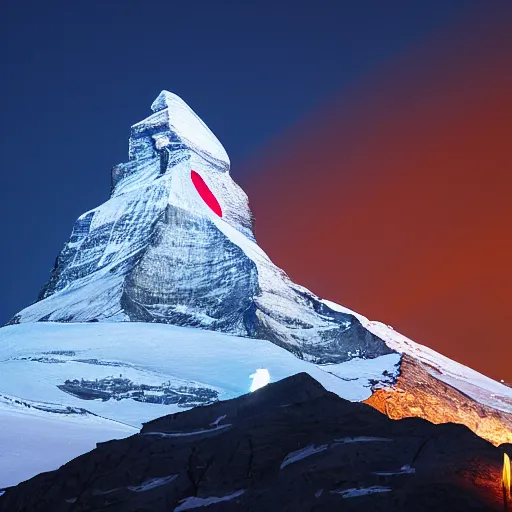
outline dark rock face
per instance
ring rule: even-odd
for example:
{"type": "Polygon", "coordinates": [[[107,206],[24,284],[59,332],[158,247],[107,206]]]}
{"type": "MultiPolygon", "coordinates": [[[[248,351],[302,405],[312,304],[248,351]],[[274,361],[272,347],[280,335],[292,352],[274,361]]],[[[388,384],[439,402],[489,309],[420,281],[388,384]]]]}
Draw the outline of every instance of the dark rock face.
{"type": "Polygon", "coordinates": [[[206,510],[210,512],[249,511],[419,511],[502,511],[501,481],[502,452],[464,427],[452,424],[434,425],[418,418],[393,421],[365,404],[348,402],[326,391],[307,374],[298,374],[248,395],[158,419],[144,425],[140,434],[126,439],[99,444],[95,450],[75,459],[54,472],[42,474],[7,491],[0,499],[0,511],[46,511],[57,512],[116,511],[120,512],[206,510]]]}
{"type": "Polygon", "coordinates": [[[223,235],[212,222],[205,218],[193,215],[177,207],[167,206],[165,213],[155,226],[153,239],[138,264],[127,277],[124,284],[121,302],[124,310],[133,321],[159,322],[200,327],[236,334],[246,331],[245,321],[258,289],[256,265],[243,254],[242,250],[223,235]]]}
{"type": "Polygon", "coordinates": [[[174,386],[169,381],[159,386],[135,383],[129,379],[120,377],[108,377],[93,381],[81,379],[67,380],[62,384],[57,386],[60,390],[83,400],[98,400],[107,401],[111,399],[119,401],[130,399],[140,402],[167,405],[174,404],[182,408],[187,408],[210,404],[218,401],[218,392],[212,389],[189,386],[174,386]]]}

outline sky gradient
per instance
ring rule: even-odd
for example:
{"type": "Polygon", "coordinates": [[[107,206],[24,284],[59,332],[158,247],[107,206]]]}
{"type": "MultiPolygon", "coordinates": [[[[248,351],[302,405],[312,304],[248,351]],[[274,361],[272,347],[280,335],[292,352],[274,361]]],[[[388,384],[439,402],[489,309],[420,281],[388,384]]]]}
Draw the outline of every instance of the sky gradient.
{"type": "Polygon", "coordinates": [[[0,190],[0,324],[35,300],[77,216],[108,199],[111,167],[127,158],[129,127],[149,114],[149,105],[163,88],[181,95],[217,134],[232,159],[232,177],[246,188],[256,215],[257,236],[262,246],[293,278],[316,293],[395,326],[409,336],[494,377],[512,380],[507,324],[511,307],[510,238],[510,93],[511,36],[505,28],[512,20],[512,2],[463,0],[439,1],[298,2],[216,2],[124,1],[122,9],[117,2],[87,0],[35,2],[3,1],[0,6],[0,56],[5,79],[0,81],[2,178],[0,190]]]}
{"type": "Polygon", "coordinates": [[[512,66],[512,8],[486,12],[472,12],[447,29],[439,31],[359,81],[273,143],[244,176],[256,219],[256,234],[261,245],[291,277],[326,298],[337,301],[373,319],[381,320],[417,341],[497,379],[512,382],[512,344],[510,330],[512,318],[512,66]]]}

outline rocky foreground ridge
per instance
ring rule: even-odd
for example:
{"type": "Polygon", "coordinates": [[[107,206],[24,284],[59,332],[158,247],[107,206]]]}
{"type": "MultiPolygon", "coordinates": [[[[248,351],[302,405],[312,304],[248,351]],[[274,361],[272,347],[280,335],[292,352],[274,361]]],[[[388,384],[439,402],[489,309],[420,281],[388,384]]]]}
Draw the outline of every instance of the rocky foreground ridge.
{"type": "Polygon", "coordinates": [[[0,511],[38,512],[109,511],[181,512],[186,510],[275,512],[354,511],[490,512],[503,510],[501,482],[503,451],[511,446],[500,449],[475,435],[467,427],[452,424],[434,425],[417,417],[394,422],[367,405],[347,401],[328,391],[303,372],[244,396],[157,419],[144,425],[140,433],[122,440],[98,444],[96,449],[73,460],[56,471],[42,474],[7,491],[0,499],[0,511]]]}

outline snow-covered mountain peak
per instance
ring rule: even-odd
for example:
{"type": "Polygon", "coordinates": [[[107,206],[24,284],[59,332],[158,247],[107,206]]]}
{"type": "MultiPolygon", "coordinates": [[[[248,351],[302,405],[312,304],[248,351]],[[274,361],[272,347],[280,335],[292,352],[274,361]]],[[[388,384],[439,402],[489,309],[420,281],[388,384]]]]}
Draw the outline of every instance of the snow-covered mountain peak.
{"type": "Polygon", "coordinates": [[[159,151],[164,147],[185,147],[216,166],[219,171],[229,172],[230,161],[225,149],[213,133],[189,106],[178,96],[164,89],[151,105],[152,115],[132,126],[132,131],[130,139],[130,159],[139,158],[156,147],[159,151]]]}
{"type": "Polygon", "coordinates": [[[185,104],[185,103],[180,97],[175,94],[171,92],[166,90],[162,90],[158,96],[151,105],[151,109],[154,113],[165,109],[169,107],[169,104],[172,104],[174,102],[179,102],[185,104]]]}
{"type": "Polygon", "coordinates": [[[227,172],[229,160],[223,147],[210,130],[182,99],[164,90],[153,103],[154,114],[131,127],[129,162],[115,166],[112,172],[112,194],[107,202],[85,213],[77,220],[70,239],[59,256],[51,277],[40,295],[40,300],[15,316],[11,323],[42,321],[72,322],[107,321],[139,321],[191,326],[270,341],[307,360],[326,363],[337,363],[359,357],[371,359],[395,352],[381,340],[363,327],[355,316],[336,311],[306,289],[293,283],[256,244],[247,196],[227,172]]]}

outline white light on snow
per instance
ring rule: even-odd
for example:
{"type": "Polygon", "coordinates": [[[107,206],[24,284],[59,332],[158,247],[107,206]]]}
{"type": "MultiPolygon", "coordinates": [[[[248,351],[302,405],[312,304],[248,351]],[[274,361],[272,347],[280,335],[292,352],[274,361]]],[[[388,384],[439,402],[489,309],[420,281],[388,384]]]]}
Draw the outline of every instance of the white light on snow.
{"type": "Polygon", "coordinates": [[[252,392],[267,385],[270,381],[270,375],[267,369],[257,369],[256,372],[250,375],[250,378],[253,379],[251,384],[250,391],[252,392]]]}

